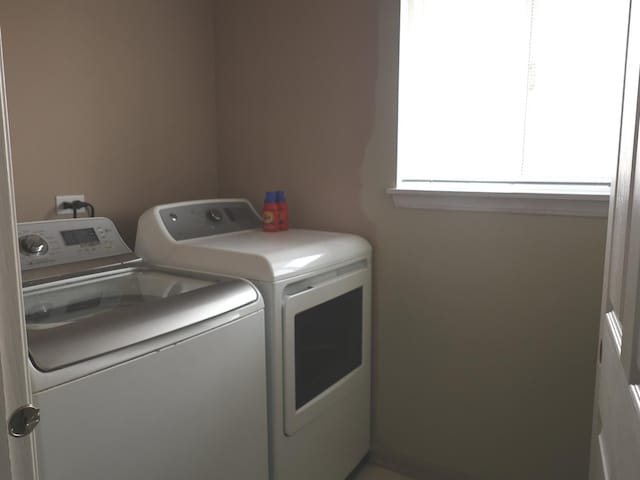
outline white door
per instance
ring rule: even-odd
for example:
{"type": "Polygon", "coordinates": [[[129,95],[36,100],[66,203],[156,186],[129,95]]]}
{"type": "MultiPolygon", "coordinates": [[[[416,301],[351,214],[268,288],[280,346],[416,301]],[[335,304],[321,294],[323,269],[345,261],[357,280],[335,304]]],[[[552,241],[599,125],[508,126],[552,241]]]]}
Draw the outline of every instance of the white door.
{"type": "Polygon", "coordinates": [[[27,366],[26,334],[23,320],[20,272],[18,262],[16,235],[17,236],[10,149],[7,109],[4,81],[4,70],[2,58],[2,44],[0,35],[0,125],[1,129],[0,142],[0,410],[3,414],[3,424],[0,428],[0,467],[0,478],[11,480],[35,480],[37,476],[34,459],[33,435],[17,438],[9,434],[9,418],[17,409],[32,402],[31,391],[27,366]]]}
{"type": "Polygon", "coordinates": [[[636,175],[636,161],[638,150],[640,51],[640,0],[634,0],[631,6],[619,157],[616,180],[613,185],[609,219],[601,320],[599,356],[597,374],[591,453],[590,480],[637,480],[640,476],[640,337],[638,330],[640,326],[640,291],[640,174],[636,175]]]}

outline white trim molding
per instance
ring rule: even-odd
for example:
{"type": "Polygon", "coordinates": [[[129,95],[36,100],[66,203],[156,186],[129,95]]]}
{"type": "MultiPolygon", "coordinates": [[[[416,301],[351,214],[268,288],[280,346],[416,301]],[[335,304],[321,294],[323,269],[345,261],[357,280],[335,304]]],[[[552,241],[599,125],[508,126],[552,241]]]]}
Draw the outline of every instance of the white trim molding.
{"type": "Polygon", "coordinates": [[[606,184],[589,185],[500,183],[482,182],[477,183],[455,182],[412,182],[402,184],[395,188],[388,188],[387,193],[392,195],[395,207],[442,210],[514,213],[556,215],[599,217],[606,217],[608,213],[610,187],[606,184]]]}
{"type": "Polygon", "coordinates": [[[0,444],[0,477],[9,480],[38,480],[35,458],[35,435],[30,435],[24,438],[9,437],[7,420],[19,407],[32,403],[31,385],[29,379],[27,340],[23,306],[21,273],[18,254],[16,218],[14,196],[10,141],[2,51],[2,40],[0,37],[0,398],[0,434],[6,437],[0,444]],[[7,454],[8,453],[10,473],[7,477],[7,454]]]}

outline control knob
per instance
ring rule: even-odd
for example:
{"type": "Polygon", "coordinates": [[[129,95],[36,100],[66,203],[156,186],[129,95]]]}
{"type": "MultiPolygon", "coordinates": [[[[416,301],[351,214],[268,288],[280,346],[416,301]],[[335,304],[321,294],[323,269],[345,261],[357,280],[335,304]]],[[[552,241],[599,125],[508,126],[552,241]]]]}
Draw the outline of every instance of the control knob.
{"type": "Polygon", "coordinates": [[[212,209],[208,210],[207,215],[209,219],[215,222],[219,222],[223,220],[222,212],[218,209],[212,209]]]}
{"type": "Polygon", "coordinates": [[[22,252],[28,255],[36,256],[45,254],[48,250],[48,245],[44,238],[38,235],[33,234],[29,234],[19,238],[19,245],[22,252]]]}

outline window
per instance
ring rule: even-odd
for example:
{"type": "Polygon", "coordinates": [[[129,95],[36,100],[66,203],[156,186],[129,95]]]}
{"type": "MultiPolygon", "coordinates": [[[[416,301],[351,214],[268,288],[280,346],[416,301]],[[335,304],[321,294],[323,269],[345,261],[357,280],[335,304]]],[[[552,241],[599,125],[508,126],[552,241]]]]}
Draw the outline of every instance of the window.
{"type": "Polygon", "coordinates": [[[610,181],[616,165],[622,95],[629,0],[402,0],[400,51],[397,192],[403,190],[474,192],[567,198],[574,195],[606,204],[610,181]]]}

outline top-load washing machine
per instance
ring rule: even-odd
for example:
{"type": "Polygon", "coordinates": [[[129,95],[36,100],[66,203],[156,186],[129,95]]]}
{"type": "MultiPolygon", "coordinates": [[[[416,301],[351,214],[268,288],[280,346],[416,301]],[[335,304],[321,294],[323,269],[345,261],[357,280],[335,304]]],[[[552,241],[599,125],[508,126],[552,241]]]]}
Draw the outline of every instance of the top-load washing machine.
{"type": "Polygon", "coordinates": [[[42,480],[248,480],[268,478],[265,340],[263,300],[256,288],[247,281],[208,274],[179,271],[144,264],[123,242],[112,222],[104,217],[20,223],[18,229],[33,400],[42,415],[34,432],[39,476],[42,480]]]}
{"type": "Polygon", "coordinates": [[[260,289],[265,301],[267,336],[270,459],[271,480],[344,480],[368,452],[370,440],[371,248],[366,240],[354,235],[295,229],[274,233],[263,232],[261,218],[248,201],[239,199],[221,199],[186,202],[157,206],[144,213],[138,223],[136,254],[156,264],[203,272],[219,272],[249,279],[260,289]]]}

